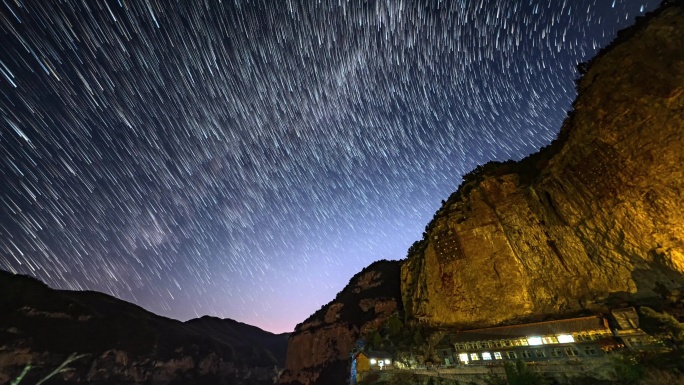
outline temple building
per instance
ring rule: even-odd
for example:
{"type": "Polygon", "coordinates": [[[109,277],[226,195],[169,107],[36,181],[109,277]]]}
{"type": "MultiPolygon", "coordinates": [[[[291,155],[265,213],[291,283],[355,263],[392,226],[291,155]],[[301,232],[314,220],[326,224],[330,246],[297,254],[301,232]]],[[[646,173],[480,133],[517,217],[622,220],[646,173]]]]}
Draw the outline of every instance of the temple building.
{"type": "MultiPolygon", "coordinates": [[[[458,331],[445,337],[450,344],[436,347],[436,352],[441,361],[441,369],[450,368],[451,372],[441,374],[459,375],[459,370],[466,370],[465,366],[480,365],[494,366],[520,360],[534,364],[542,371],[547,370],[556,371],[566,363],[571,367],[579,367],[573,364],[594,365],[601,365],[601,359],[616,349],[642,350],[647,349],[663,349],[663,344],[657,341],[640,329],[638,315],[635,308],[614,309],[607,317],[598,315],[523,324],[458,331]]],[[[399,369],[408,369],[405,365],[395,364],[392,355],[386,352],[356,350],[351,353],[352,360],[350,384],[355,384],[371,373],[399,369]]],[[[430,363],[414,369],[421,370],[429,370],[434,369],[430,363]]]]}
{"type": "Polygon", "coordinates": [[[637,313],[634,308],[615,309],[611,312],[614,335],[621,340],[626,347],[637,350],[652,347],[655,341],[654,339],[639,328],[639,318],[637,313]]]}
{"type": "Polygon", "coordinates": [[[352,362],[352,381],[360,381],[369,373],[374,371],[395,369],[392,355],[386,352],[378,351],[360,351],[354,355],[352,362]]]}
{"type": "Polygon", "coordinates": [[[456,364],[493,364],[500,362],[521,360],[541,362],[555,360],[575,360],[597,358],[609,353],[614,349],[623,347],[638,349],[653,346],[655,341],[638,327],[638,316],[634,308],[616,309],[611,314],[612,321],[600,316],[594,316],[471,330],[459,332],[452,336],[453,346],[438,348],[438,353],[444,365],[449,366],[456,364]]]}

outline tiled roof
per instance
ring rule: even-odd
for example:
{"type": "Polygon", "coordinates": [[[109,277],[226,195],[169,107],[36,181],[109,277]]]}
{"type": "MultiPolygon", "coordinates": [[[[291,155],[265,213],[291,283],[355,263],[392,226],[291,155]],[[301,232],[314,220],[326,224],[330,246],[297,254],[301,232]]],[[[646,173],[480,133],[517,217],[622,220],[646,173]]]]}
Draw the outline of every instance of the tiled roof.
{"type": "Polygon", "coordinates": [[[596,316],[585,317],[541,322],[498,327],[461,331],[456,334],[453,339],[454,342],[463,342],[489,340],[505,339],[532,336],[540,336],[544,335],[580,332],[594,330],[609,330],[604,324],[602,317],[596,316]]]}
{"type": "Polygon", "coordinates": [[[618,328],[624,330],[634,329],[639,327],[639,318],[635,308],[634,307],[625,308],[617,309],[611,311],[613,317],[617,323],[618,328]]]}
{"type": "Polygon", "coordinates": [[[365,356],[369,358],[382,359],[392,359],[392,355],[389,353],[381,351],[365,351],[358,353],[360,354],[364,354],[365,356]]]}

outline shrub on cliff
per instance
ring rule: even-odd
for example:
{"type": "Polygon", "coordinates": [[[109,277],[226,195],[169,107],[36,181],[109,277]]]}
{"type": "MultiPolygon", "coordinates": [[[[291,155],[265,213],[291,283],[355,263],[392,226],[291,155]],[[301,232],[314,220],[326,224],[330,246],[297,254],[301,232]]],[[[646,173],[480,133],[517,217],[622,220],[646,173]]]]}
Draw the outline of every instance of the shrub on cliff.
{"type": "Polygon", "coordinates": [[[659,339],[672,342],[680,351],[684,351],[684,324],[680,323],[676,318],[669,314],[664,312],[662,313],[656,311],[648,307],[641,307],[639,310],[642,316],[641,323],[643,330],[659,339]]]}
{"type": "Polygon", "coordinates": [[[404,325],[399,316],[398,313],[394,313],[388,320],[386,324],[387,331],[390,338],[395,338],[401,335],[404,325]]]}
{"type": "Polygon", "coordinates": [[[392,374],[392,375],[387,382],[388,385],[402,385],[415,384],[419,383],[418,375],[414,374],[415,373],[399,371],[392,374]]]}
{"type": "Polygon", "coordinates": [[[485,380],[488,385],[545,385],[549,384],[549,381],[538,373],[533,372],[529,369],[524,361],[519,360],[514,364],[509,362],[505,364],[505,370],[506,378],[496,377],[491,377],[485,380]]]}
{"type": "Polygon", "coordinates": [[[655,369],[650,369],[645,372],[642,381],[638,384],[643,385],[679,385],[684,384],[684,374],[674,371],[659,370],[655,369]]]}
{"type": "Polygon", "coordinates": [[[642,363],[643,360],[641,356],[638,352],[624,352],[624,353],[616,355],[612,357],[614,369],[619,383],[626,385],[637,384],[643,377],[643,371],[644,371],[642,363]]]}
{"type": "Polygon", "coordinates": [[[656,385],[666,383],[670,385],[684,385],[684,364],[679,353],[670,351],[646,350],[648,351],[625,351],[618,354],[612,355],[613,367],[620,385],[628,385],[632,384],[647,385],[656,385]],[[669,374],[665,378],[674,378],[678,381],[661,382],[660,378],[665,373],[669,374]]]}
{"type": "Polygon", "coordinates": [[[362,380],[358,382],[358,385],[377,385],[380,378],[379,374],[377,373],[372,372],[368,374],[362,379],[362,380]]]}

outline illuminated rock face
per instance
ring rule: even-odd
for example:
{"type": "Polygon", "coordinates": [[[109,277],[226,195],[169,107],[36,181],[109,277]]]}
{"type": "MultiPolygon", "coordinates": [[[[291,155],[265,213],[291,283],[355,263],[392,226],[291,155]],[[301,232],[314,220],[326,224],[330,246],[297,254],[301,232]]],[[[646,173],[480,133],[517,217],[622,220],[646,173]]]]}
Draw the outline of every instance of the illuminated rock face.
{"type": "Polygon", "coordinates": [[[684,100],[684,11],[682,6],[671,6],[620,35],[617,41],[591,62],[578,87],[579,95],[557,141],[550,146],[522,161],[487,165],[472,173],[436,214],[423,239],[414,246],[402,268],[402,293],[404,305],[409,315],[428,323],[480,327],[571,312],[596,307],[615,298],[636,298],[653,296],[656,283],[672,288],[684,285],[684,100]]]}
{"type": "Polygon", "coordinates": [[[619,39],[594,60],[579,85],[579,96],[555,143],[523,161],[486,165],[465,177],[461,188],[448,199],[428,227],[425,238],[411,248],[408,259],[390,269],[374,264],[355,277],[336,299],[297,327],[290,339],[286,367],[279,383],[292,385],[343,384],[347,378],[348,353],[361,333],[382,324],[394,310],[403,307],[408,317],[432,324],[475,328],[565,314],[598,307],[613,300],[651,296],[657,283],[669,287],[684,286],[684,69],[684,12],[681,6],[671,6],[620,35],[619,39]]]}
{"type": "Polygon", "coordinates": [[[297,326],[289,341],[285,370],[280,379],[281,384],[329,385],[346,384],[349,378],[349,355],[358,340],[366,331],[378,328],[395,312],[400,310],[400,263],[396,261],[380,261],[371,265],[352,278],[349,284],[339,293],[335,299],[297,326]]]}

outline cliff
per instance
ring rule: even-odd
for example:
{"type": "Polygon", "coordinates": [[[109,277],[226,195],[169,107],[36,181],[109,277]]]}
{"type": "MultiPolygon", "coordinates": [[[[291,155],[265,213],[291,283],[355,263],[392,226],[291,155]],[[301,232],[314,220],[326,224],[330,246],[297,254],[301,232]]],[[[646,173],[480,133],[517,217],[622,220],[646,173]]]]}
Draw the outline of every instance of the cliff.
{"type": "Polygon", "coordinates": [[[368,274],[375,275],[372,266],[353,279],[336,299],[300,325],[290,339],[286,368],[280,384],[343,384],[347,376],[348,353],[361,332],[381,326],[393,310],[403,308],[407,320],[419,321],[428,326],[465,329],[594,312],[627,302],[638,303],[656,295],[656,289],[684,287],[684,77],[684,2],[670,0],[655,12],[637,20],[636,25],[619,33],[615,41],[590,62],[580,66],[583,76],[578,82],[578,96],[555,142],[520,162],[488,163],[466,175],[460,188],[445,202],[426,229],[424,237],[410,248],[407,259],[401,263],[401,300],[395,297],[398,277],[388,270],[382,277],[384,288],[372,284],[373,291],[385,290],[383,298],[367,293],[368,274]],[[364,317],[346,318],[343,310],[369,306],[380,304],[386,309],[364,317]]]}
{"type": "Polygon", "coordinates": [[[21,383],[35,383],[56,368],[72,353],[86,355],[68,366],[73,369],[50,379],[50,383],[81,382],[100,385],[111,384],[211,384],[234,385],[242,384],[259,385],[274,384],[284,363],[288,334],[276,335],[236,321],[208,317],[182,322],[155,315],[137,306],[101,293],[53,290],[36,279],[0,271],[0,383],[6,383],[18,377],[27,363],[33,365],[21,383]]]}
{"type": "Polygon", "coordinates": [[[296,327],[289,341],[285,370],[280,379],[281,384],[331,385],[346,384],[349,377],[349,355],[358,340],[365,332],[378,328],[395,312],[402,311],[399,279],[400,263],[396,261],[380,261],[372,264],[353,277],[348,285],[333,300],[296,327]]]}
{"type": "Polygon", "coordinates": [[[655,295],[656,285],[672,288],[684,286],[684,67],[684,6],[678,0],[637,21],[634,27],[621,32],[617,40],[581,69],[587,72],[578,83],[578,96],[557,140],[545,149],[519,162],[493,163],[480,167],[465,177],[462,185],[444,204],[428,227],[424,239],[414,244],[402,269],[402,295],[408,315],[431,325],[451,325],[459,327],[481,327],[595,309],[625,300],[641,300],[655,295]]]}

